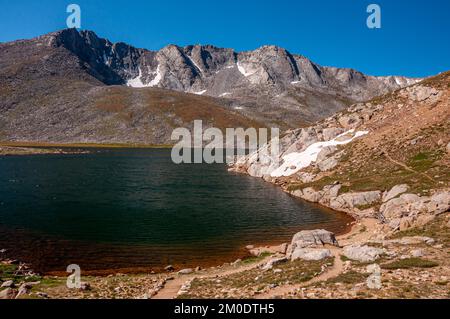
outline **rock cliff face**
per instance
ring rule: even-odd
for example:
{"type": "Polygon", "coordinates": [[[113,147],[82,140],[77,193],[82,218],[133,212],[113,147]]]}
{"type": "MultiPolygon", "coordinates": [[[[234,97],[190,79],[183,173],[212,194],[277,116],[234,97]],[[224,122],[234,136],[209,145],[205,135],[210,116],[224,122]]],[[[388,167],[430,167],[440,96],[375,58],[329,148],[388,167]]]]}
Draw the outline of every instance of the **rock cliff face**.
{"type": "Polygon", "coordinates": [[[336,91],[344,89],[348,97],[353,100],[365,99],[378,95],[415,83],[415,79],[394,76],[388,77],[377,77],[367,76],[355,70],[319,66],[305,57],[293,54],[282,48],[275,46],[264,46],[253,51],[243,52],[236,52],[232,49],[219,48],[209,45],[192,45],[184,47],[169,45],[158,51],[151,51],[144,49],[138,49],[124,43],[112,43],[106,39],[99,38],[93,31],[79,31],[68,29],[43,36],[48,45],[65,47],[91,66],[94,74],[107,84],[125,84],[138,87],[159,87],[168,89],[214,96],[232,96],[236,90],[254,87],[264,87],[272,94],[279,93],[293,86],[293,89],[304,88],[326,89],[336,91]]]}
{"type": "Polygon", "coordinates": [[[234,100],[238,103],[253,107],[296,108],[302,113],[302,108],[310,108],[310,114],[303,113],[305,120],[316,120],[324,115],[328,115],[354,101],[361,101],[414,83],[418,80],[401,77],[377,77],[367,76],[355,70],[319,66],[305,57],[293,54],[282,48],[274,46],[264,46],[253,51],[243,52],[236,52],[232,49],[219,48],[209,45],[198,45],[182,47],[170,44],[158,51],[139,49],[123,43],[115,43],[99,38],[94,32],[69,29],[48,35],[46,41],[51,45],[65,47],[89,64],[91,74],[106,84],[124,84],[134,87],[156,87],[202,95],[206,95],[234,100]]]}

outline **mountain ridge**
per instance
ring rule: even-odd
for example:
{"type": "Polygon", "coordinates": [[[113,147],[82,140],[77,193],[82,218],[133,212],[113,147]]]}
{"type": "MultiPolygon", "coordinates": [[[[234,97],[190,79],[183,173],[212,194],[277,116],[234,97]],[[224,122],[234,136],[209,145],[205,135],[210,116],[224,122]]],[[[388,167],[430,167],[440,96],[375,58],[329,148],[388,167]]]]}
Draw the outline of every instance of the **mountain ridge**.
{"type": "Polygon", "coordinates": [[[393,91],[419,80],[402,78],[388,78],[380,79],[349,69],[322,67],[299,55],[293,55],[286,50],[275,46],[264,46],[254,51],[236,52],[232,49],[223,49],[212,46],[193,45],[182,47],[170,45],[158,51],[139,49],[122,42],[115,43],[98,37],[94,32],[65,29],[28,40],[21,40],[0,44],[0,80],[2,84],[0,91],[0,139],[6,141],[89,143],[119,143],[164,144],[170,143],[170,133],[174,127],[189,127],[194,119],[202,119],[207,126],[224,127],[277,127],[282,130],[305,126],[343,109],[356,102],[393,91]]]}
{"type": "MultiPolygon", "coordinates": [[[[391,88],[395,85],[399,87],[415,83],[418,79],[411,79],[401,76],[368,76],[352,68],[341,68],[321,66],[300,54],[292,54],[287,50],[275,45],[264,45],[254,50],[238,52],[230,48],[222,48],[210,44],[179,46],[175,44],[170,44],[158,50],[150,50],[143,48],[137,48],[123,42],[114,43],[106,39],[98,37],[93,31],[78,31],[74,29],[65,29],[51,33],[45,36],[53,37],[54,45],[64,46],[75,53],[79,52],[73,42],[83,40],[97,50],[97,59],[114,69],[126,66],[127,69],[120,70],[122,81],[118,80],[112,84],[122,84],[127,83],[131,86],[139,83],[129,81],[140,79],[142,87],[154,86],[194,93],[196,88],[199,89],[201,84],[211,85],[208,83],[201,83],[197,77],[203,78],[226,69],[237,68],[239,72],[253,84],[279,84],[279,79],[284,80],[282,84],[295,84],[303,82],[310,85],[325,84],[324,80],[330,81],[329,77],[321,78],[322,73],[328,73],[342,80],[350,80],[366,77],[373,80],[379,80],[391,88]],[[172,58],[172,63],[178,63],[177,67],[181,66],[183,70],[191,74],[182,74],[174,81],[170,81],[158,72],[157,66],[167,63],[163,58],[172,58]],[[280,71],[291,71],[284,76],[275,70],[267,70],[267,63],[267,59],[274,59],[281,67],[280,71]],[[120,61],[129,59],[129,63],[117,63],[120,61]],[[285,70],[288,65],[291,70],[285,70]],[[167,83],[162,83],[165,79],[167,83]]],[[[221,92],[214,88],[208,88],[212,96],[218,96],[227,92],[221,92]]]]}

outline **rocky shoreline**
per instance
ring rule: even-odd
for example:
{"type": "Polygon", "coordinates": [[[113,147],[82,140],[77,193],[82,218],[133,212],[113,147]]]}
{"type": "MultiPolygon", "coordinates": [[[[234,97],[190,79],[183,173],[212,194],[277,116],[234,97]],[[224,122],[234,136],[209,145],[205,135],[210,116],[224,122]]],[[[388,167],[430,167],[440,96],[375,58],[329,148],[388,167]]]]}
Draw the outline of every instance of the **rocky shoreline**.
{"type": "Polygon", "coordinates": [[[255,257],[209,268],[185,269],[175,272],[171,268],[167,268],[167,273],[133,275],[117,274],[104,277],[82,276],[83,284],[80,289],[69,289],[65,286],[67,277],[39,276],[31,272],[26,266],[13,261],[1,264],[3,274],[6,266],[13,267],[15,274],[20,276],[2,282],[0,298],[214,298],[381,298],[403,297],[418,297],[418,291],[426,289],[428,294],[419,297],[436,298],[448,298],[447,290],[449,265],[444,248],[448,247],[448,239],[450,219],[448,214],[439,216],[437,220],[431,221],[427,227],[443,224],[446,228],[438,232],[425,229],[421,235],[405,233],[404,236],[394,237],[386,236],[377,220],[372,218],[360,218],[353,226],[350,232],[339,236],[325,230],[302,231],[296,234],[290,243],[269,247],[246,247],[255,257]],[[381,267],[382,287],[371,285],[369,279],[377,267],[381,267]],[[439,290],[428,291],[430,285],[439,287],[439,290]],[[420,283],[413,290],[408,284],[420,283]],[[422,235],[434,234],[434,238],[422,235]],[[404,278],[412,278],[410,283],[404,278]]]}
{"type": "MultiPolygon", "coordinates": [[[[408,276],[414,268],[417,277],[425,276],[441,287],[432,287],[428,293],[440,298],[448,298],[450,293],[444,291],[448,285],[449,264],[446,257],[449,250],[450,230],[450,201],[449,168],[450,146],[448,139],[448,91],[449,72],[438,77],[365,103],[359,103],[311,127],[288,131],[280,140],[281,155],[272,155],[267,151],[274,147],[271,142],[256,152],[240,158],[230,167],[231,171],[247,174],[277,185],[291,195],[350,215],[355,218],[361,233],[352,233],[342,246],[339,254],[346,267],[341,276],[350,271],[358,279],[362,295],[392,296],[395,284],[387,295],[376,293],[361,278],[362,272],[355,272],[355,264],[367,266],[381,274],[381,268],[398,269],[396,274],[408,277],[401,282],[389,272],[388,284],[394,283],[399,287],[407,286],[407,291],[400,289],[394,294],[407,294],[420,280],[408,276]],[[437,270],[431,274],[420,268],[437,270]],[[436,260],[428,259],[432,255],[436,260]]],[[[296,250],[295,245],[296,234],[286,253],[287,258],[298,257],[305,260],[330,258],[331,250],[318,246],[296,250]]],[[[330,293],[318,288],[309,293],[290,289],[284,291],[283,297],[304,298],[353,298],[346,290],[336,289],[330,293]]],[[[327,243],[333,243],[329,233],[327,243]]],[[[326,287],[326,281],[319,284],[326,287]]]]}

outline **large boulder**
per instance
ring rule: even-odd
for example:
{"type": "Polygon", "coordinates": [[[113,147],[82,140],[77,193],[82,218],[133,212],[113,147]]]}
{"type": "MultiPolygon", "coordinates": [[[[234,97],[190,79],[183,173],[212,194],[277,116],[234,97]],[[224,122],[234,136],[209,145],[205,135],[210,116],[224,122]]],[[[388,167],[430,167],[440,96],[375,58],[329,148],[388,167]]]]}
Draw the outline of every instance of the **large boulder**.
{"type": "Polygon", "coordinates": [[[348,115],[344,115],[339,118],[338,117],[338,122],[343,128],[348,129],[355,128],[359,126],[362,122],[361,118],[356,114],[346,114],[348,115]]]}
{"type": "Polygon", "coordinates": [[[330,200],[330,207],[337,210],[342,210],[351,209],[356,207],[369,205],[377,202],[381,200],[381,191],[367,191],[369,192],[350,193],[346,193],[339,196],[335,198],[330,200]]]}
{"type": "Polygon", "coordinates": [[[337,166],[339,161],[338,160],[339,156],[335,155],[335,156],[330,157],[323,160],[317,163],[317,166],[322,172],[331,170],[332,169],[337,166]]]}
{"type": "Polygon", "coordinates": [[[303,189],[301,197],[306,200],[310,202],[316,203],[319,202],[322,197],[322,195],[320,191],[316,191],[314,188],[310,187],[303,189]]]}
{"type": "Polygon", "coordinates": [[[337,197],[342,186],[341,184],[336,183],[336,184],[324,186],[323,191],[323,196],[331,198],[336,197],[337,197]]]}
{"type": "Polygon", "coordinates": [[[335,237],[334,233],[321,229],[319,230],[310,230],[302,231],[294,235],[291,245],[291,249],[293,252],[298,248],[302,248],[321,247],[326,244],[337,246],[339,245],[335,237]]]}
{"type": "Polygon", "coordinates": [[[291,256],[291,261],[293,261],[299,259],[310,261],[315,261],[324,259],[332,256],[331,251],[328,249],[324,249],[302,248],[298,248],[293,251],[293,252],[291,256]]]}
{"type": "Polygon", "coordinates": [[[372,247],[365,245],[364,246],[358,245],[352,245],[344,247],[343,254],[346,257],[352,260],[354,260],[362,262],[371,262],[377,259],[383,254],[385,253],[385,250],[383,249],[372,247]]]}
{"type": "Polygon", "coordinates": [[[443,191],[437,193],[432,196],[431,195],[430,201],[427,205],[427,212],[430,213],[437,215],[450,210],[450,192],[448,191],[443,191]]]}
{"type": "Polygon", "coordinates": [[[328,128],[326,128],[322,130],[323,138],[326,142],[327,141],[334,139],[334,138],[343,133],[344,133],[344,129],[340,128],[332,127],[328,128]]]}
{"type": "Polygon", "coordinates": [[[4,282],[3,282],[0,287],[1,288],[14,288],[14,282],[12,280],[8,280],[4,282]]]}
{"type": "Polygon", "coordinates": [[[337,146],[333,145],[329,145],[331,146],[326,146],[321,149],[317,157],[316,162],[319,163],[324,160],[327,159],[328,156],[334,153],[338,150],[337,146]]]}
{"type": "Polygon", "coordinates": [[[405,89],[407,97],[412,100],[420,102],[424,101],[428,99],[432,98],[433,101],[438,97],[440,93],[437,89],[421,85],[415,85],[417,86],[412,86],[405,89]]]}
{"type": "Polygon", "coordinates": [[[384,193],[383,195],[382,202],[384,203],[396,197],[401,194],[406,192],[408,189],[408,185],[404,184],[400,184],[402,185],[397,185],[393,187],[390,191],[384,193]]]}

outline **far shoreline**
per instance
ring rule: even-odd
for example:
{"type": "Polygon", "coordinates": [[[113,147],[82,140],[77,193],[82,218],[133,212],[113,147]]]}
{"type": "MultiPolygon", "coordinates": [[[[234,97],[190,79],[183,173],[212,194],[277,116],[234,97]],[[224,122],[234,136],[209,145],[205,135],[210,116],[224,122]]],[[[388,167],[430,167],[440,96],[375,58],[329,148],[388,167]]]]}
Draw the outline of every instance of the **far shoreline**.
{"type": "Polygon", "coordinates": [[[125,149],[129,148],[136,149],[140,148],[144,149],[159,148],[159,149],[166,148],[170,148],[174,145],[166,144],[150,144],[128,143],[83,143],[79,142],[69,143],[63,143],[41,142],[30,142],[26,141],[14,142],[4,142],[0,142],[0,147],[6,147],[29,148],[112,148],[125,149]]]}

